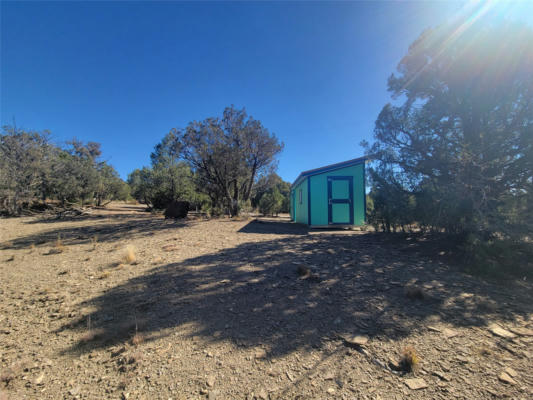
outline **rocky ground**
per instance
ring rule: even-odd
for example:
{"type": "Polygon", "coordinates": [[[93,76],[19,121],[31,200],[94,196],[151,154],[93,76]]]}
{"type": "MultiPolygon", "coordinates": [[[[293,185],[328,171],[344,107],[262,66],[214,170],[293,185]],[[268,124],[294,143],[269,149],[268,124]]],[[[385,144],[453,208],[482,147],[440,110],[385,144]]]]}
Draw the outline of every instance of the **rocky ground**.
{"type": "Polygon", "coordinates": [[[415,237],[393,238],[369,232],[345,231],[309,231],[282,218],[256,221],[204,220],[191,218],[177,223],[142,211],[141,207],[116,204],[108,209],[68,219],[33,217],[0,220],[0,400],[9,399],[307,399],[423,399],[533,398],[533,307],[531,286],[527,281],[490,283],[461,273],[449,263],[446,251],[415,237]]]}

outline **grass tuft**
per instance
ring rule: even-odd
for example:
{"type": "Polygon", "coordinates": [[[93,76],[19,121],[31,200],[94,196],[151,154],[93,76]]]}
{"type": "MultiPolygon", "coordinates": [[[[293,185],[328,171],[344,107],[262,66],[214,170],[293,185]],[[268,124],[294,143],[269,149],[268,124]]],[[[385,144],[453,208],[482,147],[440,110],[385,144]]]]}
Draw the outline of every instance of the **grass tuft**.
{"type": "Polygon", "coordinates": [[[122,263],[127,264],[133,264],[137,261],[135,247],[131,245],[127,245],[124,251],[122,258],[122,263]]]}
{"type": "Polygon", "coordinates": [[[402,370],[408,372],[413,372],[419,367],[420,359],[414,347],[408,346],[403,349],[399,363],[402,370]]]}
{"type": "Polygon", "coordinates": [[[98,235],[93,235],[95,236],[91,237],[90,242],[92,246],[92,251],[94,251],[95,250],[98,243],[98,235]]]}
{"type": "Polygon", "coordinates": [[[144,343],[145,339],[143,334],[141,333],[136,332],[132,338],[131,341],[132,345],[137,346],[143,343],[144,343]]]}

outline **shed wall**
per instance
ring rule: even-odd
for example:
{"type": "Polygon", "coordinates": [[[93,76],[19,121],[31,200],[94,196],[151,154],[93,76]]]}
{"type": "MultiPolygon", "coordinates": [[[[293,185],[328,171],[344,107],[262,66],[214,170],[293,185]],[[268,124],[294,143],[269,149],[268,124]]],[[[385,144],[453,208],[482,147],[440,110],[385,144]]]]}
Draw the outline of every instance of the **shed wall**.
{"type": "Polygon", "coordinates": [[[295,203],[294,216],[294,220],[299,223],[308,224],[308,187],[307,178],[302,180],[294,189],[294,194],[295,198],[294,205],[295,203]],[[300,199],[300,189],[302,191],[301,202],[300,199]]]}
{"type": "Polygon", "coordinates": [[[365,210],[364,175],[364,163],[331,171],[309,177],[311,190],[311,225],[318,226],[328,225],[328,187],[327,178],[330,176],[353,176],[353,199],[354,199],[352,211],[354,214],[354,225],[363,225],[365,221],[365,210]]]}

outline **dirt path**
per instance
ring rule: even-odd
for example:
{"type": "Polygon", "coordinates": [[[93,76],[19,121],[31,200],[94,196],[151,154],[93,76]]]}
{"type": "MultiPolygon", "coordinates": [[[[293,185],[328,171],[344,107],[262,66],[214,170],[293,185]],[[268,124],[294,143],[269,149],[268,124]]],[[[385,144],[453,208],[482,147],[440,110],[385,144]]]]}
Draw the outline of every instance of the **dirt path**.
{"type": "Polygon", "coordinates": [[[372,233],[339,231],[310,232],[283,219],[258,221],[166,221],[132,206],[114,205],[111,209],[68,220],[0,219],[0,398],[159,399],[311,399],[338,398],[354,399],[453,398],[533,398],[533,307],[531,286],[524,282],[501,286],[457,273],[413,238],[393,239],[372,233]],[[396,371],[402,350],[411,345],[420,360],[415,373],[396,371]],[[124,259],[129,245],[136,258],[131,264],[124,259]]]}

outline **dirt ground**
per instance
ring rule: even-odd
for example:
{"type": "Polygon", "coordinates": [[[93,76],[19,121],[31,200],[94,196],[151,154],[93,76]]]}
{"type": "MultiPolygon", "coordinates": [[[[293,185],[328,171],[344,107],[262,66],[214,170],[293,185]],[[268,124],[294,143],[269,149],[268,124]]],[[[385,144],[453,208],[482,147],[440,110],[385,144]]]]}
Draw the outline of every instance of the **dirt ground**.
{"type": "Polygon", "coordinates": [[[34,217],[0,219],[0,399],[327,399],[436,399],[533,398],[533,316],[532,287],[528,281],[493,283],[460,273],[447,262],[446,252],[411,236],[394,237],[361,231],[314,231],[288,222],[286,218],[232,221],[226,219],[206,221],[192,218],[176,222],[142,211],[142,207],[116,204],[109,209],[70,219],[34,217]],[[411,373],[398,363],[405,348],[412,348],[419,362],[411,373]]]}

